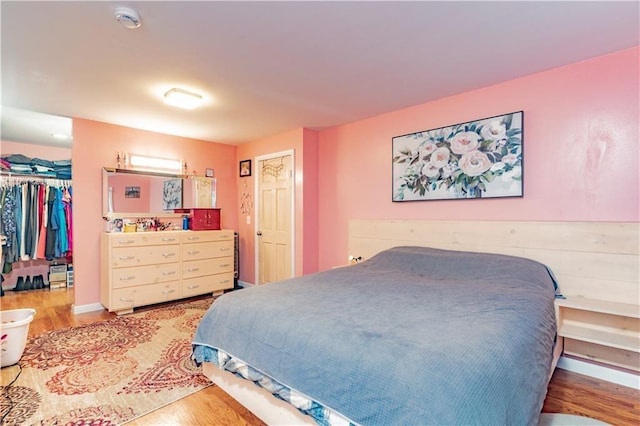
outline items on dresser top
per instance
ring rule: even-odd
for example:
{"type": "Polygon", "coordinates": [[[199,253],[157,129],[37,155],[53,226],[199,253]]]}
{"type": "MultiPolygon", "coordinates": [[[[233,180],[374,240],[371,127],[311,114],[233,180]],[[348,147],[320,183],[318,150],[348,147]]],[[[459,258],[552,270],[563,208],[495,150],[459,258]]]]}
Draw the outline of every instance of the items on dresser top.
{"type": "Polygon", "coordinates": [[[176,209],[175,212],[186,214],[187,220],[187,228],[195,231],[202,230],[221,230],[220,208],[193,208],[191,209],[176,209]]]}
{"type": "Polygon", "coordinates": [[[219,230],[215,231],[178,231],[125,233],[104,233],[101,237],[101,303],[110,311],[115,311],[119,314],[130,312],[136,307],[209,293],[220,292],[234,287],[234,232],[230,230],[219,230]]]}

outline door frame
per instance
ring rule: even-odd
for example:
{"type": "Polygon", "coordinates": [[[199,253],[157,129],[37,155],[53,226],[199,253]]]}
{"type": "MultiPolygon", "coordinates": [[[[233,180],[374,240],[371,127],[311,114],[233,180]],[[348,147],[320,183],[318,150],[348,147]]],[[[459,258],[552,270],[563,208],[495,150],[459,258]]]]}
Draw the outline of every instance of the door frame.
{"type": "Polygon", "coordinates": [[[254,228],[253,233],[254,243],[254,264],[255,275],[254,279],[255,285],[259,285],[259,246],[257,238],[257,233],[259,229],[260,207],[261,209],[260,201],[259,172],[259,161],[268,160],[289,155],[291,156],[291,195],[290,199],[291,219],[290,240],[291,254],[291,276],[295,278],[296,263],[296,259],[295,255],[296,251],[295,243],[296,239],[295,230],[296,219],[295,214],[296,171],[295,164],[295,150],[291,149],[254,157],[254,201],[254,228]]]}

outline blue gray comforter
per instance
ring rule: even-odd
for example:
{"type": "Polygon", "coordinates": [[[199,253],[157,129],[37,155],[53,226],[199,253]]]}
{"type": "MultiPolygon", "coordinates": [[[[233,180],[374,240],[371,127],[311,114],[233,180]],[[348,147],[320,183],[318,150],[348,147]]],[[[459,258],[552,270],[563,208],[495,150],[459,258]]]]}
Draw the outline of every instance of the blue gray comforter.
{"type": "Polygon", "coordinates": [[[380,253],[364,263],[225,294],[217,299],[201,321],[194,338],[194,356],[198,362],[204,361],[205,348],[219,349],[283,384],[340,413],[354,423],[365,425],[453,424],[521,425],[536,424],[545,398],[555,336],[554,299],[554,282],[546,266],[527,259],[499,255],[450,251],[416,247],[398,247],[380,253]]]}

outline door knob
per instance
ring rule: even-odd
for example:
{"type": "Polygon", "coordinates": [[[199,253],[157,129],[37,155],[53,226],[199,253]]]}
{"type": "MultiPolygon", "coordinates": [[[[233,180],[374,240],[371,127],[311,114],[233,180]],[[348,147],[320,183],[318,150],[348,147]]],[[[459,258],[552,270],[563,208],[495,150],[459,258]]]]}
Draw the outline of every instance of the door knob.
{"type": "Polygon", "coordinates": [[[260,231],[258,231],[257,234],[257,236],[262,236],[262,232],[260,231]]]}

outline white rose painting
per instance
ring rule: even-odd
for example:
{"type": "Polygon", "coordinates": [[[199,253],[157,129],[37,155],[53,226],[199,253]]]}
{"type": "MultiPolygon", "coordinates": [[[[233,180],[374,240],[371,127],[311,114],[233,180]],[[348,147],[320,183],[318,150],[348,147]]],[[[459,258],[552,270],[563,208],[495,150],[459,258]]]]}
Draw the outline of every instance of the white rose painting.
{"type": "Polygon", "coordinates": [[[393,161],[393,201],[404,201],[473,198],[522,197],[523,123],[523,111],[498,116],[492,117],[461,124],[399,136],[392,139],[393,161]]]}

